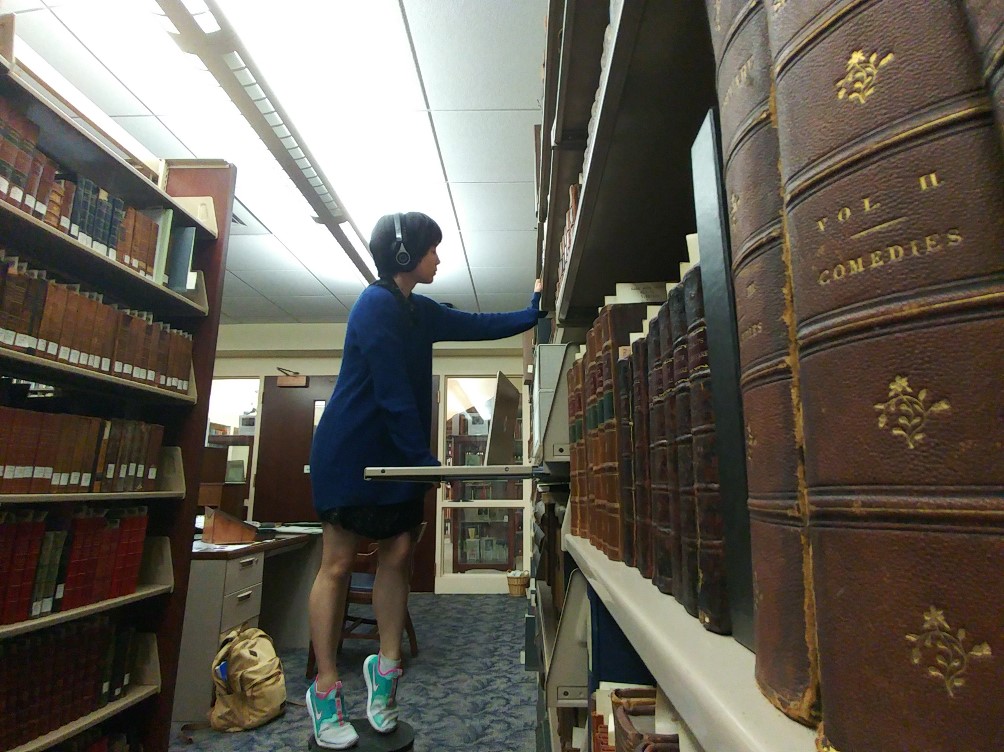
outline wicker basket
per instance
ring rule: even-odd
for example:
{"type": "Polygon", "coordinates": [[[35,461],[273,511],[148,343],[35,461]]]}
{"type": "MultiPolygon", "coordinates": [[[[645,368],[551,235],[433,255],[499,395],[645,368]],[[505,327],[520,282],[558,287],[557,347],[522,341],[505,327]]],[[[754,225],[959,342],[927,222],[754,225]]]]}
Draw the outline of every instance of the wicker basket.
{"type": "Polygon", "coordinates": [[[521,596],[525,597],[530,578],[528,574],[523,575],[507,575],[509,593],[513,596],[521,596]]]}

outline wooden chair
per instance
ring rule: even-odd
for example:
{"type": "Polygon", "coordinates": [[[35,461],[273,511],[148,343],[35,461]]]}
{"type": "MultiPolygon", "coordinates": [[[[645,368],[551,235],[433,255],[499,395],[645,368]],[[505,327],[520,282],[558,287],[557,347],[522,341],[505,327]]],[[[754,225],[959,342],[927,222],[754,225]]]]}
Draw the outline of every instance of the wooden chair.
{"type": "MultiPolygon", "coordinates": [[[[343,642],[347,639],[379,640],[379,633],[375,618],[371,618],[373,587],[377,565],[378,543],[370,541],[364,544],[364,549],[357,552],[355,559],[342,620],[341,636],[337,650],[341,651],[343,642]],[[353,605],[365,607],[369,610],[362,613],[352,613],[349,607],[353,605]]],[[[415,657],[418,653],[417,639],[410,612],[406,611],[405,620],[405,631],[408,638],[411,656],[415,657]]],[[[306,674],[308,680],[312,680],[316,673],[316,661],[312,641],[309,647],[306,674]]],[[[416,546],[424,534],[427,523],[422,522],[416,541],[416,546]]]]}

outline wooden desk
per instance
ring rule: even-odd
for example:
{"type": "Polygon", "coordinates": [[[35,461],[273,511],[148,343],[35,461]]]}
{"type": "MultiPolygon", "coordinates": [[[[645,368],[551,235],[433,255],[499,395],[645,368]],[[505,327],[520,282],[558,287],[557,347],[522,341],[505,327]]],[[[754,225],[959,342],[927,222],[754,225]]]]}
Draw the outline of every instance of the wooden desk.
{"type": "Polygon", "coordinates": [[[238,625],[260,626],[272,637],[277,649],[308,646],[307,598],[319,564],[321,535],[317,534],[299,533],[244,545],[219,547],[194,541],[188,593],[172,719],[181,723],[205,720],[212,696],[211,666],[223,636],[238,625]]]}

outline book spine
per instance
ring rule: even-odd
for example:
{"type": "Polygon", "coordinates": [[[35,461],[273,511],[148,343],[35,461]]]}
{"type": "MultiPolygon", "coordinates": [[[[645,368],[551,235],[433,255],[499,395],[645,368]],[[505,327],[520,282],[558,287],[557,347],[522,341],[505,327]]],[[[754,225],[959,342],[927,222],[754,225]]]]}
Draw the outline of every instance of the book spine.
{"type": "Polygon", "coordinates": [[[585,443],[584,464],[585,495],[584,534],[593,545],[603,551],[599,519],[606,510],[598,511],[597,506],[602,497],[602,492],[597,499],[598,479],[596,475],[596,468],[599,462],[597,447],[598,416],[597,360],[596,333],[593,327],[587,333],[586,350],[584,356],[585,443]]]}
{"type": "Polygon", "coordinates": [[[673,389],[677,467],[677,481],[680,510],[679,518],[680,522],[679,533],[681,557],[679,574],[674,582],[673,594],[676,598],[692,616],[697,616],[697,580],[698,572],[697,549],[697,513],[693,467],[693,444],[691,431],[690,388],[689,378],[687,326],[684,302],[684,288],[678,284],[670,292],[670,313],[673,338],[673,366],[674,384],[673,389]]]}
{"type": "Polygon", "coordinates": [[[765,2],[733,5],[719,13],[719,31],[715,33],[713,4],[708,4],[716,56],[722,138],[739,345],[740,379],[745,427],[748,501],[755,601],[754,620],[755,677],[762,692],[783,713],[810,726],[819,720],[819,686],[801,443],[795,424],[800,405],[797,379],[798,355],[793,326],[790,268],[783,241],[778,132],[771,114],[772,70],[765,2]]]}
{"type": "Polygon", "coordinates": [[[617,445],[618,449],[618,479],[620,492],[621,512],[620,544],[624,563],[630,567],[636,567],[635,524],[633,420],[634,415],[631,358],[631,348],[629,344],[618,348],[618,357],[616,369],[616,376],[618,387],[618,405],[617,409],[618,423],[617,445]]]}
{"type": "Polygon", "coordinates": [[[654,569],[652,557],[651,503],[649,441],[647,359],[647,346],[645,336],[632,341],[632,386],[633,406],[635,528],[634,534],[636,555],[636,566],[644,578],[651,579],[654,569]]]}
{"type": "Polygon", "coordinates": [[[583,434],[583,416],[581,394],[581,359],[576,359],[566,375],[569,398],[568,406],[570,426],[569,432],[570,450],[570,496],[569,505],[571,517],[570,522],[570,533],[578,537],[582,535],[583,500],[581,475],[584,468],[584,459],[581,455],[581,442],[583,434]]]}
{"type": "Polygon", "coordinates": [[[670,478],[668,467],[669,454],[667,438],[666,414],[664,406],[665,392],[662,379],[664,375],[661,329],[663,316],[657,315],[649,320],[649,331],[646,338],[648,374],[648,384],[649,460],[652,550],[652,580],[660,592],[672,594],[672,563],[668,538],[670,497],[668,485],[670,478]]]}
{"type": "Polygon", "coordinates": [[[1004,161],[991,107],[960,3],[909,0],[829,3],[821,0],[768,8],[767,20],[774,71],[786,238],[791,254],[794,318],[799,355],[808,513],[822,693],[825,699],[821,741],[845,752],[869,749],[990,749],[1000,744],[999,729],[981,720],[1000,712],[996,691],[1004,675],[993,655],[1004,649],[996,640],[1004,612],[985,596],[1001,584],[999,561],[1004,552],[1004,465],[998,461],[1004,426],[985,396],[1004,392],[1004,351],[986,343],[1001,341],[1004,326],[1004,161]],[[897,689],[880,710],[859,691],[878,682],[897,689]],[[939,665],[935,647],[956,639],[958,664],[939,665]],[[939,65],[932,67],[926,50],[937,48],[939,65]],[[947,565],[930,569],[932,551],[947,565]],[[868,640],[861,640],[860,624],[868,624],[868,640]],[[897,660],[902,650],[910,650],[910,660],[897,660]]]}
{"type": "Polygon", "coordinates": [[[730,634],[731,627],[725,557],[724,521],[720,492],[716,438],[701,272],[700,265],[688,271],[683,281],[688,332],[688,364],[691,393],[691,429],[693,440],[694,479],[696,504],[698,573],[697,582],[698,618],[707,630],[722,634],[730,634]]]}

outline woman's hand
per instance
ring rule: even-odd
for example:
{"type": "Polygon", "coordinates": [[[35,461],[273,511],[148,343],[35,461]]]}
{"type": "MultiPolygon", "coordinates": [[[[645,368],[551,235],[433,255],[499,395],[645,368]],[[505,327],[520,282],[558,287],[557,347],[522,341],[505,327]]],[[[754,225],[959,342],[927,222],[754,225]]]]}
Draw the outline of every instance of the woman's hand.
{"type": "Polygon", "coordinates": [[[534,293],[538,293],[542,292],[542,280],[538,278],[535,280],[534,289],[534,293]]]}

